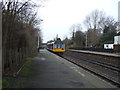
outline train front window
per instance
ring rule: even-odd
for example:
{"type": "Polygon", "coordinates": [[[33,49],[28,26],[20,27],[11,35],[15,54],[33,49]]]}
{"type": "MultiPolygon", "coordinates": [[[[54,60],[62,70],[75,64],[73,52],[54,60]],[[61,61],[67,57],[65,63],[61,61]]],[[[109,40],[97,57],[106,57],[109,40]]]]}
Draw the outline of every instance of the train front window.
{"type": "Polygon", "coordinates": [[[58,45],[54,44],[54,48],[57,48],[57,46],[58,45]]]}
{"type": "Polygon", "coordinates": [[[65,47],[61,44],[54,44],[54,48],[63,48],[65,47]]]}
{"type": "Polygon", "coordinates": [[[62,45],[57,45],[57,48],[60,48],[61,46],[62,45]]]}
{"type": "Polygon", "coordinates": [[[64,48],[64,45],[60,45],[63,47],[60,48],[64,48]]]}
{"type": "Polygon", "coordinates": [[[54,48],[61,48],[61,45],[57,44],[56,45],[55,43],[54,48]]]}

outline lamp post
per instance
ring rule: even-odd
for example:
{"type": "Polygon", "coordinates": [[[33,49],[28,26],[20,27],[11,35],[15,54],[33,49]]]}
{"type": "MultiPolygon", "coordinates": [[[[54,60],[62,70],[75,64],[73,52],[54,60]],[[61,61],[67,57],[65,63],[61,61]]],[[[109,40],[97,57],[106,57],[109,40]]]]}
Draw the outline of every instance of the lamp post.
{"type": "Polygon", "coordinates": [[[88,32],[86,30],[85,34],[86,32],[85,37],[85,48],[89,47],[88,46],[88,34],[87,36],[88,32]]]}
{"type": "MultiPolygon", "coordinates": [[[[40,35],[39,37],[40,33],[38,30],[38,46],[37,44],[38,51],[39,53],[40,45],[40,35]]],[[[43,21],[41,18],[40,22],[43,21]]]]}

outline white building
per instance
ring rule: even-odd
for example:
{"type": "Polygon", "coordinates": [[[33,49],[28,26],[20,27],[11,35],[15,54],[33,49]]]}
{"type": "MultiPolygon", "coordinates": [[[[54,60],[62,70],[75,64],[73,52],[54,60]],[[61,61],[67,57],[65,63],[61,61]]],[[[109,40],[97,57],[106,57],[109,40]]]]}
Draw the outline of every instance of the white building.
{"type": "Polygon", "coordinates": [[[113,49],[114,48],[114,44],[104,44],[104,49],[113,49]]]}
{"type": "Polygon", "coordinates": [[[118,3],[118,35],[116,36],[114,36],[114,51],[119,52],[120,52],[120,0],[118,3]]]}
{"type": "Polygon", "coordinates": [[[120,21],[120,0],[118,3],[118,21],[120,21]]]}
{"type": "MultiPolygon", "coordinates": [[[[120,0],[118,3],[118,21],[120,24],[120,0]]],[[[120,26],[118,26],[118,30],[120,31],[120,26]]]]}
{"type": "MultiPolygon", "coordinates": [[[[120,45],[120,25],[119,27],[120,24],[118,26],[118,31],[119,29],[118,35],[114,37],[114,45],[120,45]]],[[[120,23],[120,0],[118,3],[118,22],[120,23]]]]}
{"type": "Polygon", "coordinates": [[[120,45],[120,35],[116,36],[114,36],[114,45],[120,45]]]}

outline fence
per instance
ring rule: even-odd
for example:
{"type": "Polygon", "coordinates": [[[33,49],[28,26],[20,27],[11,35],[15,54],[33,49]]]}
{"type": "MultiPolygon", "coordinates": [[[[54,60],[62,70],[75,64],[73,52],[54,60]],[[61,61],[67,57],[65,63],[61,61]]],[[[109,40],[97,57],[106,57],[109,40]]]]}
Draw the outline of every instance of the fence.
{"type": "Polygon", "coordinates": [[[3,61],[2,59],[2,69],[3,75],[11,75],[17,72],[20,68],[25,62],[25,60],[29,55],[30,57],[32,53],[36,53],[35,52],[35,49],[34,52],[31,51],[31,49],[23,47],[21,48],[9,49],[3,48],[2,53],[3,57],[2,55],[3,59],[2,57],[3,61]]]}

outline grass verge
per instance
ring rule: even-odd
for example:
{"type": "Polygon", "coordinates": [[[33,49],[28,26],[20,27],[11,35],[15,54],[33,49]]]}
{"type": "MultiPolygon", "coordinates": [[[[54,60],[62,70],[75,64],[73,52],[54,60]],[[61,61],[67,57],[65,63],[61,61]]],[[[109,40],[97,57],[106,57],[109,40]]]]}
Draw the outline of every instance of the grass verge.
{"type": "Polygon", "coordinates": [[[30,67],[32,63],[32,58],[27,58],[27,60],[24,67],[21,69],[20,74],[21,76],[26,77],[30,76],[32,73],[30,69],[30,67]]]}
{"type": "Polygon", "coordinates": [[[26,86],[27,79],[30,75],[31,77],[32,72],[30,68],[32,64],[33,58],[28,58],[27,57],[26,62],[23,68],[22,67],[19,73],[16,77],[3,77],[2,80],[2,88],[24,88],[25,84],[26,86]]]}
{"type": "Polygon", "coordinates": [[[12,78],[10,77],[6,77],[2,79],[2,88],[10,88],[12,85],[12,78]]]}

